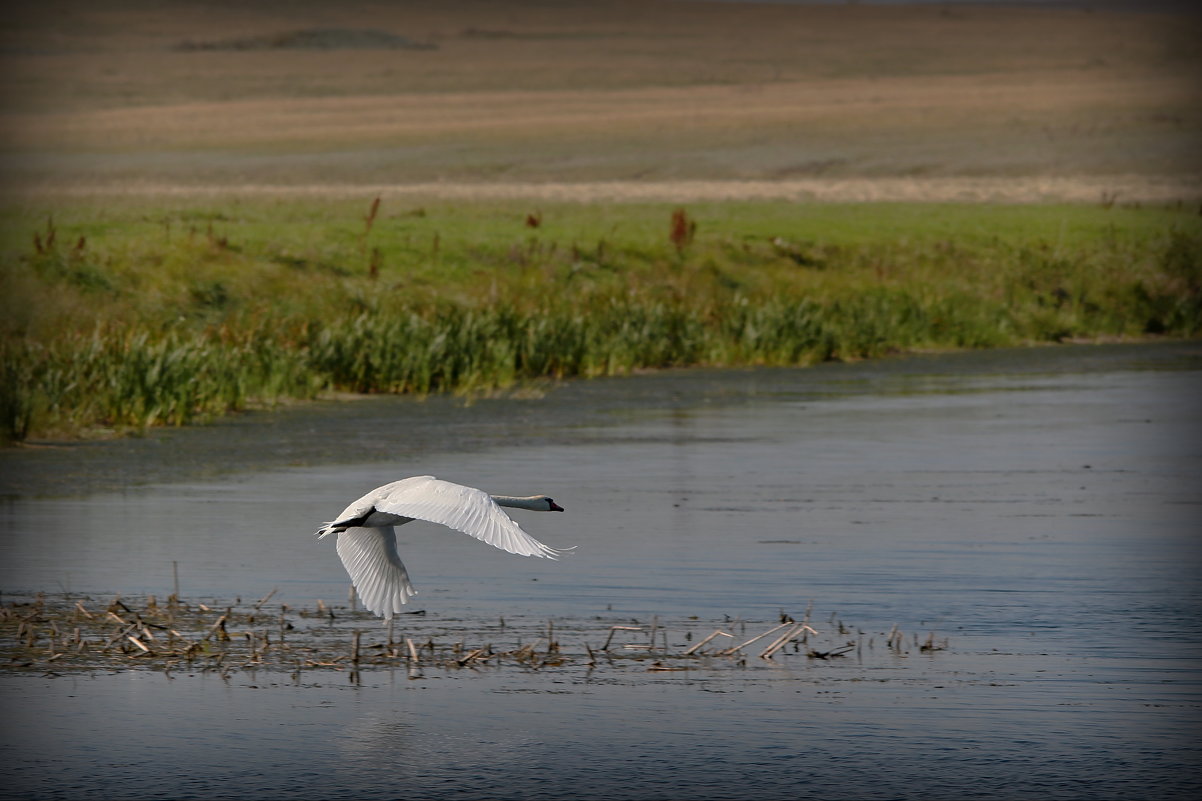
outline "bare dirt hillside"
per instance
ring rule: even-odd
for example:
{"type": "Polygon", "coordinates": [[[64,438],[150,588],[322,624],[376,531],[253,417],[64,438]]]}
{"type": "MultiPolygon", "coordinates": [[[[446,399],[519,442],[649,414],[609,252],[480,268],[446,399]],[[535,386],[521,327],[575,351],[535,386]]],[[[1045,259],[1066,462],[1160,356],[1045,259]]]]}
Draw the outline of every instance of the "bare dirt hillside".
{"type": "Polygon", "coordinates": [[[1202,169],[1202,22],[1182,13],[1050,7],[817,5],[704,2],[479,2],[339,3],[116,0],[98,5],[71,1],[24,6],[0,36],[4,77],[0,172],[9,189],[50,192],[351,191],[369,187],[447,196],[652,197],[806,197],[822,199],[1170,199],[1198,196],[1202,169]]]}

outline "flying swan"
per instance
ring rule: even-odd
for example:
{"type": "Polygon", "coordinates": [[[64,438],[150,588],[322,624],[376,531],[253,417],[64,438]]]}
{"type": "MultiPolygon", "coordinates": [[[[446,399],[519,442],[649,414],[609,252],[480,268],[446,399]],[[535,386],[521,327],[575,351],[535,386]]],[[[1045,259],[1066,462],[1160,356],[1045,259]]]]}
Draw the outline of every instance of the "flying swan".
{"type": "Polygon", "coordinates": [[[315,533],[318,539],[337,533],[337,551],[365,607],[388,621],[415,593],[397,551],[394,527],[416,519],[438,523],[463,532],[510,553],[554,559],[572,549],[558,550],[544,545],[522,530],[500,507],[520,508],[536,511],[565,511],[546,495],[523,497],[490,495],[481,490],[441,480],[431,476],[415,476],[390,483],[373,490],[351,504],[332,522],[326,524],[315,533]]]}

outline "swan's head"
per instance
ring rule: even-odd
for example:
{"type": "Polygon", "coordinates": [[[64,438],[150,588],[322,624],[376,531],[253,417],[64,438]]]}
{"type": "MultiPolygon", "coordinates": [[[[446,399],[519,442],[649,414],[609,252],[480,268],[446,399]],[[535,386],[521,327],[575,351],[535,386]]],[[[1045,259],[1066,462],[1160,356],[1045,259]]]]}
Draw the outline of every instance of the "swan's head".
{"type": "Polygon", "coordinates": [[[565,511],[547,495],[537,495],[525,497],[516,497],[497,495],[492,495],[493,500],[500,506],[537,511],[565,511]]]}

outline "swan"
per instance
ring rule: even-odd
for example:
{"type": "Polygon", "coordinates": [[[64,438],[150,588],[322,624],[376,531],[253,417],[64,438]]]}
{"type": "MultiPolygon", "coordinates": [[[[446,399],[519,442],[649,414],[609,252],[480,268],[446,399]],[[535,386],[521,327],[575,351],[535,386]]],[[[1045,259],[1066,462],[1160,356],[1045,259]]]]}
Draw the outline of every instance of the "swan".
{"type": "Polygon", "coordinates": [[[333,521],[322,526],[314,535],[319,539],[337,533],[337,551],[365,608],[389,621],[416,592],[397,551],[394,527],[416,519],[438,523],[466,533],[500,549],[519,555],[554,559],[572,549],[557,550],[544,545],[522,530],[500,507],[506,507],[540,511],[565,511],[546,495],[523,497],[490,495],[481,490],[426,476],[414,476],[378,487],[352,503],[333,521]]]}

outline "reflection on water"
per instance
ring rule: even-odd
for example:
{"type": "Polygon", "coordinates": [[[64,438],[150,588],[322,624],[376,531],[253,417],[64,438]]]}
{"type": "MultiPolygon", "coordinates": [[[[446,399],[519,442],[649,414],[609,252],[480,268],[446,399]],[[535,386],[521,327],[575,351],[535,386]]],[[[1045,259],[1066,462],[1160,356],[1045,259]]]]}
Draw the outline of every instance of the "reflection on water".
{"type": "Polygon", "coordinates": [[[174,560],[185,597],[259,597],[278,586],[277,600],[295,606],[346,598],[346,578],[330,543],[315,543],[309,533],[365,490],[400,476],[426,472],[500,493],[553,495],[569,513],[523,517],[531,533],[551,546],[580,548],[562,562],[519,559],[440,528],[416,523],[398,530],[402,551],[429,615],[493,620],[500,616],[736,617],[761,622],[814,605],[816,621],[834,616],[871,629],[935,630],[951,638],[951,651],[881,664],[790,659],[783,666],[667,674],[491,671],[369,672],[358,689],[339,674],[307,675],[299,688],[275,673],[167,678],[150,673],[58,678],[5,677],[0,797],[105,793],[137,798],[191,796],[744,798],[793,797],[1191,797],[1197,793],[1202,597],[1197,476],[1202,465],[1202,359],[1195,344],[963,354],[793,371],[687,372],[564,385],[535,402],[372,399],[362,403],[307,407],[124,443],[6,454],[0,580],[6,592],[41,590],[133,594],[170,592],[174,560]],[[18,495],[34,479],[50,497],[18,495]],[[44,478],[66,464],[69,481],[44,478]],[[71,495],[72,484],[102,491],[71,495]]]}

